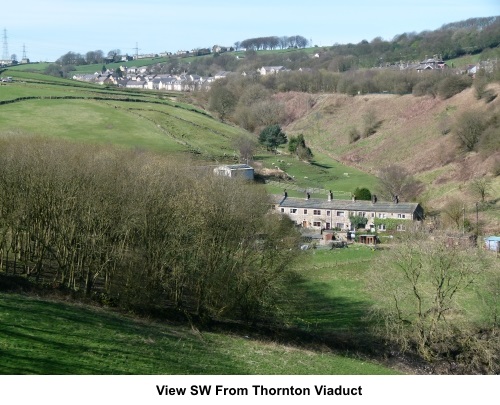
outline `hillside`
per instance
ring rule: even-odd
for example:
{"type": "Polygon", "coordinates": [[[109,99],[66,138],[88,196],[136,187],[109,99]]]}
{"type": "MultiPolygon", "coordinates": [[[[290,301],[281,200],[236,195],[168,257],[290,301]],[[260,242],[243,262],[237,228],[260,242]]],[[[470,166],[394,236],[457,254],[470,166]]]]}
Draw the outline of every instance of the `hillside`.
{"type": "Polygon", "coordinates": [[[70,80],[16,70],[6,70],[3,75],[13,77],[14,81],[6,84],[2,83],[0,95],[0,132],[4,134],[23,134],[58,137],[86,142],[108,143],[130,148],[146,149],[161,153],[168,153],[191,157],[200,156],[207,162],[234,156],[234,149],[231,145],[232,139],[245,134],[244,130],[224,124],[212,118],[209,114],[179,101],[176,93],[164,93],[160,96],[155,92],[136,92],[81,83],[70,80]]]}
{"type": "MultiPolygon", "coordinates": [[[[470,88],[446,100],[429,96],[417,97],[410,95],[372,94],[356,96],[333,94],[315,96],[315,103],[313,107],[285,128],[289,136],[303,133],[314,152],[320,152],[334,159],[369,173],[376,175],[380,169],[391,164],[397,164],[405,167],[426,185],[426,191],[422,198],[429,207],[440,208],[452,198],[459,198],[469,205],[473,205],[476,200],[467,190],[471,180],[478,177],[487,177],[492,179],[491,198],[495,200],[495,209],[487,214],[496,219],[496,225],[492,227],[500,230],[498,197],[500,193],[500,178],[494,174],[500,158],[500,152],[490,153],[464,152],[459,149],[454,134],[454,124],[464,111],[475,111],[482,116],[500,112],[500,101],[498,97],[488,104],[484,101],[476,99],[474,89],[470,88]],[[377,124],[376,132],[370,136],[353,143],[349,143],[349,132],[353,127],[361,131],[368,117],[377,124]]],[[[498,94],[500,90],[498,83],[490,88],[498,94]]],[[[285,101],[292,105],[295,101],[295,97],[285,101]]]]}
{"type": "MultiPolygon", "coordinates": [[[[6,71],[15,80],[0,87],[0,132],[3,156],[2,171],[13,175],[6,179],[28,178],[37,189],[36,175],[48,174],[42,200],[29,191],[17,180],[3,197],[22,195],[23,204],[4,204],[15,217],[34,225],[45,223],[21,212],[57,212],[58,224],[73,232],[78,224],[80,243],[73,237],[66,239],[78,248],[79,255],[61,258],[70,261],[78,258],[78,267],[62,265],[62,270],[72,269],[72,276],[53,284],[50,266],[37,266],[37,277],[44,272],[43,283],[56,292],[63,282],[75,293],[98,291],[100,284],[91,282],[90,270],[84,278],[84,269],[99,269],[92,277],[118,289],[112,292],[126,305],[144,310],[143,302],[135,302],[135,285],[144,286],[145,275],[131,270],[153,269],[150,286],[161,286],[163,263],[173,263],[171,255],[189,260],[178,264],[180,277],[192,273],[191,282],[212,279],[196,275],[207,267],[206,257],[217,264],[216,254],[247,281],[250,274],[261,282],[270,269],[267,261],[249,259],[248,263],[265,265],[266,274],[249,269],[248,275],[240,271],[243,267],[236,260],[244,258],[236,231],[262,239],[275,227],[272,217],[262,221],[263,231],[249,232],[244,220],[253,217],[250,207],[269,210],[260,185],[253,188],[261,194],[251,197],[247,190],[238,191],[216,178],[209,186],[165,171],[149,162],[149,149],[173,166],[236,160],[235,140],[250,133],[216,119],[201,108],[181,102],[179,93],[132,91],[97,86],[25,72],[6,71]],[[91,149],[69,142],[40,142],[40,138],[23,145],[18,135],[41,135],[79,142],[108,144],[135,149],[132,153],[99,153],[96,160],[91,149]],[[207,257],[207,246],[226,246],[211,238],[213,228],[224,233],[221,240],[233,243],[235,251],[212,249],[207,257]],[[79,173],[99,173],[100,182],[66,182],[68,174],[79,173]],[[63,197],[73,189],[59,185],[91,185],[95,188],[76,187],[78,199],[63,197]],[[105,254],[92,253],[113,245],[113,261],[105,254]],[[94,221],[100,211],[113,221],[94,221]],[[52,200],[48,191],[61,192],[62,198],[52,200]],[[101,225],[98,232],[88,231],[82,220],[89,220],[89,230],[101,225]],[[2,147],[15,139],[19,147],[2,147]],[[222,188],[234,198],[226,198],[216,187],[222,188]],[[153,244],[154,235],[167,238],[153,244]],[[141,241],[149,241],[141,254],[141,241]],[[132,223],[134,232],[123,231],[132,223]],[[149,164],[133,166],[135,160],[149,164]],[[56,200],[64,205],[54,210],[56,200]],[[92,264],[80,258],[87,254],[92,264]],[[20,162],[26,171],[16,170],[20,162]]],[[[95,311],[0,293],[0,305],[9,309],[0,316],[0,320],[10,328],[2,331],[9,343],[0,349],[8,358],[0,373],[153,373],[374,374],[392,372],[363,359],[377,359],[386,364],[386,353],[378,354],[378,337],[370,332],[373,279],[370,270],[378,257],[385,261],[387,250],[349,248],[343,251],[313,249],[305,251],[294,276],[285,287],[296,295],[281,294],[275,305],[284,324],[271,331],[242,330],[229,318],[230,335],[213,330],[203,330],[165,327],[107,314],[101,319],[95,311]],[[360,355],[361,364],[335,356],[347,353],[360,355]],[[75,359],[75,365],[61,359],[61,347],[75,359]],[[143,358],[158,358],[157,364],[144,364],[143,358]],[[115,358],[107,354],[114,351],[124,354],[115,358]],[[74,351],[74,338],[82,343],[74,351]],[[50,316],[28,317],[39,312],[50,316]]],[[[498,232],[498,212],[499,178],[493,177],[498,153],[460,152],[454,141],[454,122],[464,111],[477,110],[479,115],[499,116],[499,100],[477,101],[471,88],[448,99],[380,94],[352,96],[338,94],[280,93],[269,95],[283,101],[293,118],[284,128],[288,137],[302,132],[315,155],[311,163],[300,161],[284,147],[277,155],[261,148],[254,151],[255,165],[278,172],[275,183],[265,185],[268,191],[280,193],[285,189],[303,196],[303,187],[318,195],[331,188],[336,195],[350,195],[356,186],[374,189],[379,168],[391,163],[404,165],[428,186],[422,200],[428,211],[442,207],[453,195],[465,203],[469,220],[474,221],[474,197],[467,188],[476,176],[492,178],[492,190],[488,197],[488,209],[481,207],[480,220],[486,223],[485,231],[498,232]],[[370,137],[349,143],[349,131],[367,125],[367,117],[376,130],[370,137]]],[[[221,293],[239,280],[232,272],[211,272],[222,277],[201,296],[215,321],[221,319],[230,297],[221,293]]],[[[38,227],[24,241],[21,255],[4,248],[5,275],[27,270],[34,262],[31,247],[38,227]]],[[[43,246],[61,243],[59,227],[51,226],[43,234],[43,246]]],[[[485,305],[472,290],[465,298],[479,320],[485,305]]],[[[431,371],[407,363],[407,358],[392,358],[397,369],[415,373],[431,371]]],[[[186,292],[185,309],[194,308],[186,278],[175,292],[186,292]]],[[[273,249],[269,252],[283,252],[283,261],[291,265],[291,249],[273,249]]],[[[173,298],[173,283],[160,293],[168,299],[173,298]]],[[[157,304],[155,288],[145,304],[157,304]]],[[[95,295],[102,304],[112,303],[106,295],[95,295]]],[[[299,244],[278,234],[280,243],[299,244]]],[[[484,276],[477,288],[494,283],[484,276]]],[[[24,230],[22,222],[11,221],[12,226],[24,230]]],[[[272,292],[279,292],[280,282],[273,285],[272,292]]],[[[65,247],[51,255],[72,251],[65,247]]],[[[247,252],[258,255],[261,249],[251,249],[247,252]]],[[[490,89],[499,94],[499,86],[490,89]]]]}
{"type": "Polygon", "coordinates": [[[0,320],[3,326],[0,330],[2,362],[0,362],[0,375],[59,375],[63,374],[110,375],[193,375],[228,375],[331,374],[364,375],[399,374],[390,368],[364,360],[340,356],[328,350],[316,351],[284,343],[279,343],[253,336],[212,332],[200,332],[187,326],[169,322],[155,322],[124,315],[115,311],[80,304],[0,292],[0,320]]]}

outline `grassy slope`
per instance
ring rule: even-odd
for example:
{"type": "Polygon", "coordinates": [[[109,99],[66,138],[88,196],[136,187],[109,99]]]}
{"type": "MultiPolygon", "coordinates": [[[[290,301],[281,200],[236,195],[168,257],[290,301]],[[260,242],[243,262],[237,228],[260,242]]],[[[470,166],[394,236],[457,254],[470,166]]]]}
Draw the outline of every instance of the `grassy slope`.
{"type": "Polygon", "coordinates": [[[191,106],[185,106],[167,99],[160,99],[156,93],[123,91],[82,84],[32,73],[9,71],[16,81],[0,88],[0,100],[11,100],[21,97],[37,97],[41,99],[28,100],[2,105],[0,111],[0,132],[5,133],[24,133],[67,138],[87,142],[113,143],[121,146],[143,148],[165,153],[183,153],[195,151],[201,152],[206,160],[220,159],[227,155],[231,156],[235,153],[231,147],[232,139],[245,131],[222,124],[205,113],[199,113],[191,106]],[[77,99],[51,99],[51,97],[69,96],[77,99]],[[124,102],[128,97],[142,102],[124,102]]]}
{"type": "Polygon", "coordinates": [[[346,358],[325,352],[315,352],[274,343],[256,340],[241,336],[212,333],[195,333],[186,327],[143,321],[105,310],[67,303],[44,300],[13,294],[0,293],[0,374],[268,374],[392,374],[389,369],[362,361],[346,358]]]}

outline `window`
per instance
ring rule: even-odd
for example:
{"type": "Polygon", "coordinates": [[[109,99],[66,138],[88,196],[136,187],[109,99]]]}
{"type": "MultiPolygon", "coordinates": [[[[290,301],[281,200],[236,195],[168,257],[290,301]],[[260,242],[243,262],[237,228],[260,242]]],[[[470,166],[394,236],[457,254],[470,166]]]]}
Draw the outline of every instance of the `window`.
{"type": "Polygon", "coordinates": [[[404,214],[398,214],[398,218],[403,219],[407,218],[406,217],[406,215],[404,214]]]}
{"type": "Polygon", "coordinates": [[[290,213],[294,214],[297,213],[297,209],[293,208],[291,210],[290,208],[290,213]]]}
{"type": "Polygon", "coordinates": [[[313,210],[313,214],[316,215],[321,215],[321,210],[313,210]]]}
{"type": "Polygon", "coordinates": [[[321,222],[317,221],[318,222],[313,222],[313,226],[318,227],[322,226],[321,225],[321,222]]]}
{"type": "Polygon", "coordinates": [[[337,211],[337,216],[340,217],[344,217],[345,215],[344,216],[344,211],[337,211]]]}
{"type": "Polygon", "coordinates": [[[386,213],[379,213],[378,216],[378,218],[386,218],[386,213]]]}
{"type": "Polygon", "coordinates": [[[358,212],[358,216],[363,217],[365,217],[366,213],[364,212],[358,212]]]}
{"type": "Polygon", "coordinates": [[[281,213],[284,213],[285,212],[284,208],[281,208],[281,213]]]}
{"type": "Polygon", "coordinates": [[[387,230],[386,229],[386,228],[385,224],[379,224],[378,226],[378,230],[383,231],[387,230]]]}
{"type": "Polygon", "coordinates": [[[374,218],[375,217],[375,213],[373,211],[371,214],[371,218],[374,218]]]}
{"type": "Polygon", "coordinates": [[[331,212],[332,211],[327,210],[326,213],[327,216],[330,216],[331,212]]]}
{"type": "Polygon", "coordinates": [[[344,223],[336,223],[336,228],[341,229],[345,228],[344,227],[344,223]]]}
{"type": "Polygon", "coordinates": [[[306,210],[305,208],[303,211],[304,214],[307,214],[308,212],[307,208],[306,210]]]}
{"type": "Polygon", "coordinates": [[[397,231],[406,231],[406,226],[404,225],[397,225],[397,231]]]}

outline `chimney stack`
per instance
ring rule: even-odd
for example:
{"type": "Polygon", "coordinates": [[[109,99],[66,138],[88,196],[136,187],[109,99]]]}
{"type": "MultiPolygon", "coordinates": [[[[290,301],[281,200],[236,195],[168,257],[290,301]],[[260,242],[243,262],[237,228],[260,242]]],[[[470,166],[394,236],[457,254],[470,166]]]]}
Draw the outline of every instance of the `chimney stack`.
{"type": "Polygon", "coordinates": [[[328,194],[328,201],[332,201],[333,199],[333,194],[331,190],[330,190],[328,194]]]}
{"type": "Polygon", "coordinates": [[[372,202],[374,205],[377,201],[377,197],[374,193],[372,196],[372,202]]]}
{"type": "Polygon", "coordinates": [[[306,199],[309,200],[310,198],[310,194],[308,191],[306,194],[306,199]]]}
{"type": "Polygon", "coordinates": [[[288,194],[285,188],[284,193],[284,198],[286,199],[288,196],[288,194]]]}

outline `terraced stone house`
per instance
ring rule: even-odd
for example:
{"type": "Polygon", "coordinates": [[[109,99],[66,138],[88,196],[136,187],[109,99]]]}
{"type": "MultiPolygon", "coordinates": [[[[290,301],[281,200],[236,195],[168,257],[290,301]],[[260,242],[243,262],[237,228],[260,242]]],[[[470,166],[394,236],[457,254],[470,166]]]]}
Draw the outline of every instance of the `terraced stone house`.
{"type": "Polygon", "coordinates": [[[273,195],[272,207],[274,211],[289,216],[296,224],[306,228],[321,230],[337,229],[341,231],[354,230],[354,226],[351,222],[351,217],[359,217],[366,218],[365,230],[374,231],[385,231],[387,220],[393,219],[397,220],[396,230],[403,231],[407,228],[406,223],[410,224],[414,221],[422,221],[424,217],[424,209],[417,203],[398,202],[397,198],[392,202],[380,201],[374,196],[371,201],[354,200],[341,200],[333,199],[331,192],[326,199],[310,198],[308,194],[305,198],[287,197],[286,191],[284,196],[273,195]]]}

